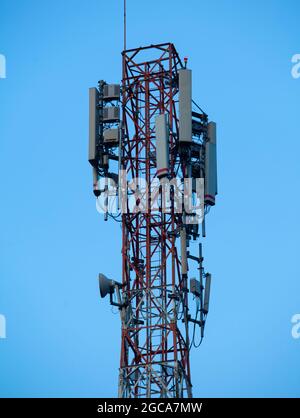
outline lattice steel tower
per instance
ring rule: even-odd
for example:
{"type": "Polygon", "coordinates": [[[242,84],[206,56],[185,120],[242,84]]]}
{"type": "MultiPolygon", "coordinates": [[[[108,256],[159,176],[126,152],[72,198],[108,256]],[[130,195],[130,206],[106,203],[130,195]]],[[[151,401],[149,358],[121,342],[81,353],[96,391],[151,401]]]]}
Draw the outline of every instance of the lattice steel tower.
{"type": "Polygon", "coordinates": [[[119,397],[192,397],[192,389],[190,363],[190,349],[195,344],[195,333],[199,329],[201,342],[203,338],[206,318],[208,311],[211,275],[204,272],[201,243],[197,256],[191,254],[190,243],[205,235],[205,215],[214,204],[217,191],[216,166],[216,126],[192,99],[192,78],[186,59],[182,62],[173,44],[167,43],[122,51],[123,73],[121,86],[100,81],[98,87],[90,89],[90,129],[89,160],[93,167],[94,192],[104,213],[105,219],[112,218],[122,223],[122,280],[113,281],[100,274],[99,281],[101,296],[109,295],[111,304],[119,308],[122,327],[119,381],[119,397]],[[188,281],[193,265],[198,269],[199,278],[188,281]],[[190,315],[189,304],[193,298],[195,306],[195,315],[190,315]],[[196,197],[201,204],[196,207],[193,203],[196,197]],[[112,211],[111,204],[117,201],[117,206],[112,211]],[[189,328],[193,330],[190,337],[189,328]]]}

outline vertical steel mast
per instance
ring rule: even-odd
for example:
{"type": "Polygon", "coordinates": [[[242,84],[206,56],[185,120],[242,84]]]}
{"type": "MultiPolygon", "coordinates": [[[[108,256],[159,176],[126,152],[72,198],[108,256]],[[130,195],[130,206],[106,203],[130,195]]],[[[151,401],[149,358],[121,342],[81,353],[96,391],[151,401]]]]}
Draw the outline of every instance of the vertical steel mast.
{"type": "Polygon", "coordinates": [[[208,121],[208,117],[192,99],[192,72],[187,68],[187,59],[182,62],[173,44],[166,43],[124,50],[122,54],[123,72],[121,84],[109,84],[102,80],[98,83],[98,88],[90,88],[90,114],[89,161],[92,166],[94,193],[105,220],[112,219],[122,223],[122,278],[117,282],[99,273],[100,294],[102,298],[110,295],[110,304],[119,308],[122,328],[119,376],[119,397],[138,398],[153,397],[172,398],[192,397],[190,362],[190,351],[192,347],[199,347],[204,337],[204,329],[209,308],[211,275],[204,272],[201,243],[198,256],[192,255],[190,241],[199,239],[202,224],[202,236],[205,237],[205,216],[214,204],[217,190],[216,141],[216,124],[208,121]],[[189,265],[196,262],[199,279],[189,277],[193,268],[189,265]],[[193,299],[195,310],[192,315],[188,304],[193,299]],[[196,343],[196,331],[200,333],[200,342],[196,343]],[[117,210],[111,209],[118,200],[117,210]],[[200,208],[194,203],[200,198],[200,208]],[[193,332],[189,335],[190,325],[193,332]]]}
{"type": "Polygon", "coordinates": [[[156,210],[150,207],[151,186],[156,176],[156,156],[155,119],[161,113],[166,113],[170,131],[169,141],[170,147],[170,175],[175,178],[182,169],[178,151],[178,120],[176,114],[176,102],[178,98],[178,71],[183,65],[173,44],[169,43],[123,51],[122,109],[123,116],[122,167],[127,173],[128,178],[139,179],[134,190],[137,197],[135,203],[136,211],[122,215],[123,241],[122,247],[123,267],[123,300],[129,303],[129,312],[122,320],[122,333],[119,392],[119,397],[175,397],[192,396],[189,356],[189,339],[187,322],[182,331],[178,324],[179,297],[183,297],[183,320],[187,321],[187,303],[185,295],[186,278],[182,277],[176,243],[181,222],[181,216],[176,215],[173,204],[169,213],[163,213],[162,206],[156,210]],[[143,213],[138,212],[140,201],[147,204],[147,210],[143,213]]]}

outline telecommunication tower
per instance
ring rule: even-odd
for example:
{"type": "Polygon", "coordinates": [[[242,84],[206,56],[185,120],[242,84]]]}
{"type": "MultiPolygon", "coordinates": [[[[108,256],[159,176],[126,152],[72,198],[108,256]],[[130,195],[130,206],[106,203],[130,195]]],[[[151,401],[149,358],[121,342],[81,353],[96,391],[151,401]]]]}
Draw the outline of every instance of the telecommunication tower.
{"type": "Polygon", "coordinates": [[[214,204],[217,191],[216,158],[216,123],[209,122],[208,115],[192,100],[192,71],[187,68],[187,58],[183,63],[172,42],[124,50],[122,54],[123,68],[121,84],[109,84],[101,80],[96,88],[90,88],[90,120],[89,161],[92,165],[94,193],[103,211],[105,220],[112,219],[122,224],[122,277],[116,281],[99,274],[100,297],[109,295],[111,304],[119,308],[121,321],[121,346],[119,376],[119,397],[143,398],[148,397],[192,397],[192,387],[190,363],[190,351],[193,346],[199,346],[202,341],[209,305],[211,275],[204,270],[200,236],[205,237],[205,216],[214,204]],[[198,269],[198,278],[190,277],[194,268],[198,269]],[[196,256],[189,248],[198,243],[196,256]],[[195,335],[199,332],[200,341],[197,345],[195,335]],[[113,210],[112,203],[117,203],[113,210]]]}

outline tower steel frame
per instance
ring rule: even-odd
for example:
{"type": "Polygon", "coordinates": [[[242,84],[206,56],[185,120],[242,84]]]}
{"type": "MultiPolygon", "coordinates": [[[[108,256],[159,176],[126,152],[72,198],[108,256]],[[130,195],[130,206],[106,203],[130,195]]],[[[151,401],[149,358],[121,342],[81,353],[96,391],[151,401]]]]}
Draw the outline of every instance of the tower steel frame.
{"type": "MultiPolygon", "coordinates": [[[[171,206],[168,214],[164,212],[160,204],[155,210],[151,206],[151,185],[156,177],[155,154],[156,150],[155,127],[155,117],[161,113],[167,114],[170,131],[169,143],[170,159],[169,176],[173,179],[185,171],[185,162],[180,156],[178,141],[178,70],[184,67],[173,43],[166,43],[123,51],[122,108],[122,131],[121,164],[129,182],[138,179],[133,197],[136,209],[122,213],[122,299],[124,307],[121,311],[122,330],[119,378],[119,397],[192,397],[189,346],[187,276],[181,273],[181,262],[178,252],[179,235],[182,224],[182,215],[176,211],[172,197],[173,188],[171,188],[171,206]],[[139,205],[142,200],[146,202],[147,210],[139,211],[139,205]],[[140,185],[140,178],[144,181],[145,186],[140,185]],[[140,193],[141,199],[135,197],[140,193]]],[[[162,189],[160,185],[158,201],[161,197],[162,189]]]]}

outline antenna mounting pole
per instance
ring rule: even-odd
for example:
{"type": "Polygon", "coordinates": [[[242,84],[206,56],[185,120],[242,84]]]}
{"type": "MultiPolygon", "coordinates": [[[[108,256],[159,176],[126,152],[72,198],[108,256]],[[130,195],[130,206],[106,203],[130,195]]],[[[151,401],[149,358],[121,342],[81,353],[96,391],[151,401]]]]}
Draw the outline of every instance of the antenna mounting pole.
{"type": "Polygon", "coordinates": [[[126,49],[126,28],[127,30],[126,25],[126,0],[124,0],[124,52],[126,49]]]}

